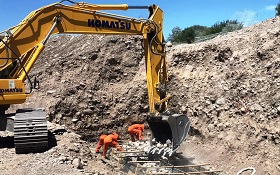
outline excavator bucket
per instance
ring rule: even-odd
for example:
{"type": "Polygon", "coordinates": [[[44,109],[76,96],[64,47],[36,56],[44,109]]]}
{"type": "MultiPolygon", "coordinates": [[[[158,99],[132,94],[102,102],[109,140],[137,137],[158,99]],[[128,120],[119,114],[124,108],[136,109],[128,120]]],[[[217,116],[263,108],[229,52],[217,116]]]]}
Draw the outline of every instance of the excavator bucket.
{"type": "MultiPolygon", "coordinates": [[[[174,114],[170,115],[163,115],[160,117],[148,117],[147,121],[152,132],[151,143],[152,148],[160,150],[162,150],[159,148],[164,146],[155,146],[158,145],[171,145],[165,150],[171,149],[168,153],[170,157],[173,153],[175,153],[181,144],[186,138],[188,134],[190,127],[190,122],[187,116],[183,114],[174,114]]],[[[154,152],[156,154],[160,152],[160,151],[154,152]]],[[[149,152],[153,152],[152,150],[149,152]]]]}

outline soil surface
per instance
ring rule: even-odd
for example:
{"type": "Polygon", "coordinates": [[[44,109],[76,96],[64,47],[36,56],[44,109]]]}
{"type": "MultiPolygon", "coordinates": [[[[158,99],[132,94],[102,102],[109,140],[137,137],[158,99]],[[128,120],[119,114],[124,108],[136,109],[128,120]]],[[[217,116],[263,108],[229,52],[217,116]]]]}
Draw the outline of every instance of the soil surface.
{"type": "MultiPolygon", "coordinates": [[[[169,79],[168,91],[172,94],[169,107],[179,113],[186,113],[191,122],[191,128],[190,135],[179,149],[186,158],[194,163],[210,163],[209,169],[223,170],[223,174],[235,174],[240,170],[247,167],[254,167],[258,175],[266,174],[273,175],[280,174],[280,46],[280,18],[276,17],[258,24],[220,36],[208,41],[192,44],[168,45],[167,51],[169,79]]],[[[49,150],[43,153],[15,155],[11,136],[1,137],[3,145],[1,149],[0,168],[1,174],[9,175],[18,174],[122,174],[100,160],[100,155],[94,152],[98,137],[103,132],[117,131],[123,140],[128,139],[126,131],[128,126],[134,122],[144,122],[148,108],[148,99],[146,85],[144,54],[141,44],[141,38],[137,36],[70,35],[61,35],[50,38],[45,50],[37,61],[30,75],[32,79],[36,76],[40,81],[40,89],[34,91],[31,97],[23,105],[15,105],[10,108],[10,112],[21,107],[42,107],[46,109],[53,145],[49,150]]]]}

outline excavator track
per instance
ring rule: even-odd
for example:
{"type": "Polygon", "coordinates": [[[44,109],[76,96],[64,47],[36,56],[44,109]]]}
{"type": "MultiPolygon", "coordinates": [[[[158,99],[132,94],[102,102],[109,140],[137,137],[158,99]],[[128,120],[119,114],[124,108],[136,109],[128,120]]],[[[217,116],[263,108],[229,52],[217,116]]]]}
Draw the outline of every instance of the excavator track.
{"type": "Polygon", "coordinates": [[[33,109],[28,108],[24,109],[21,109],[17,110],[15,117],[14,130],[14,141],[15,149],[17,154],[25,153],[29,153],[42,152],[47,150],[49,145],[48,144],[48,132],[47,127],[46,116],[45,112],[41,109],[33,109]]]}

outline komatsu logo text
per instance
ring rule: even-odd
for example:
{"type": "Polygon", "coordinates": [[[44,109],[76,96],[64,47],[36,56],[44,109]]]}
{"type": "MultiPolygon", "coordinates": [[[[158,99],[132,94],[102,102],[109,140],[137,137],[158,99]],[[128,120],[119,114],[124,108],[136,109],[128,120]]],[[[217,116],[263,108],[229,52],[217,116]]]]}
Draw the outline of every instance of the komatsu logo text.
{"type": "Polygon", "coordinates": [[[0,93],[5,93],[18,92],[23,92],[23,89],[21,88],[15,88],[11,89],[0,89],[0,93]]]}
{"type": "Polygon", "coordinates": [[[110,28],[123,29],[130,30],[131,28],[131,23],[122,21],[114,21],[98,20],[88,19],[88,26],[92,27],[103,28],[110,28]]]}

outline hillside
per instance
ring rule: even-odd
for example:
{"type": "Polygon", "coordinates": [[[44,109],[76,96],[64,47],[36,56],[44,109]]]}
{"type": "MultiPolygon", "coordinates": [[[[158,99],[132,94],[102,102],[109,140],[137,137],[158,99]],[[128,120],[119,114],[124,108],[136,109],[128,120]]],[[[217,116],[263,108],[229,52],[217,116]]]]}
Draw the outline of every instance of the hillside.
{"type": "MultiPolygon", "coordinates": [[[[209,41],[201,43],[188,45],[179,45],[170,49],[169,55],[171,67],[170,71],[182,89],[178,95],[182,97],[179,101],[182,107],[191,117],[192,125],[198,133],[202,140],[193,139],[190,144],[197,149],[195,153],[207,154],[201,157],[209,161],[215,161],[223,169],[229,169],[232,173],[239,169],[246,167],[256,167],[258,174],[279,174],[280,137],[280,96],[279,92],[280,88],[280,55],[279,40],[280,24],[279,17],[278,17],[247,28],[221,36],[209,41]]],[[[189,146],[186,144],[185,152],[188,152],[189,146]]]]}
{"type": "MultiPolygon", "coordinates": [[[[258,174],[280,174],[280,168],[280,51],[280,18],[276,17],[250,27],[218,37],[202,43],[176,45],[168,48],[167,55],[169,67],[169,92],[173,95],[169,106],[181,113],[186,113],[190,119],[192,124],[190,136],[181,148],[184,155],[191,158],[198,162],[210,163],[214,168],[224,170],[224,174],[233,174],[245,167],[255,167],[258,174]]],[[[103,130],[116,131],[127,137],[126,127],[134,121],[144,121],[148,106],[145,76],[144,54],[141,45],[140,37],[134,36],[62,35],[51,38],[45,50],[34,67],[31,76],[37,76],[40,81],[40,89],[35,91],[30,99],[21,106],[38,107],[46,107],[49,121],[63,125],[81,135],[84,140],[94,142],[103,130]]]]}

